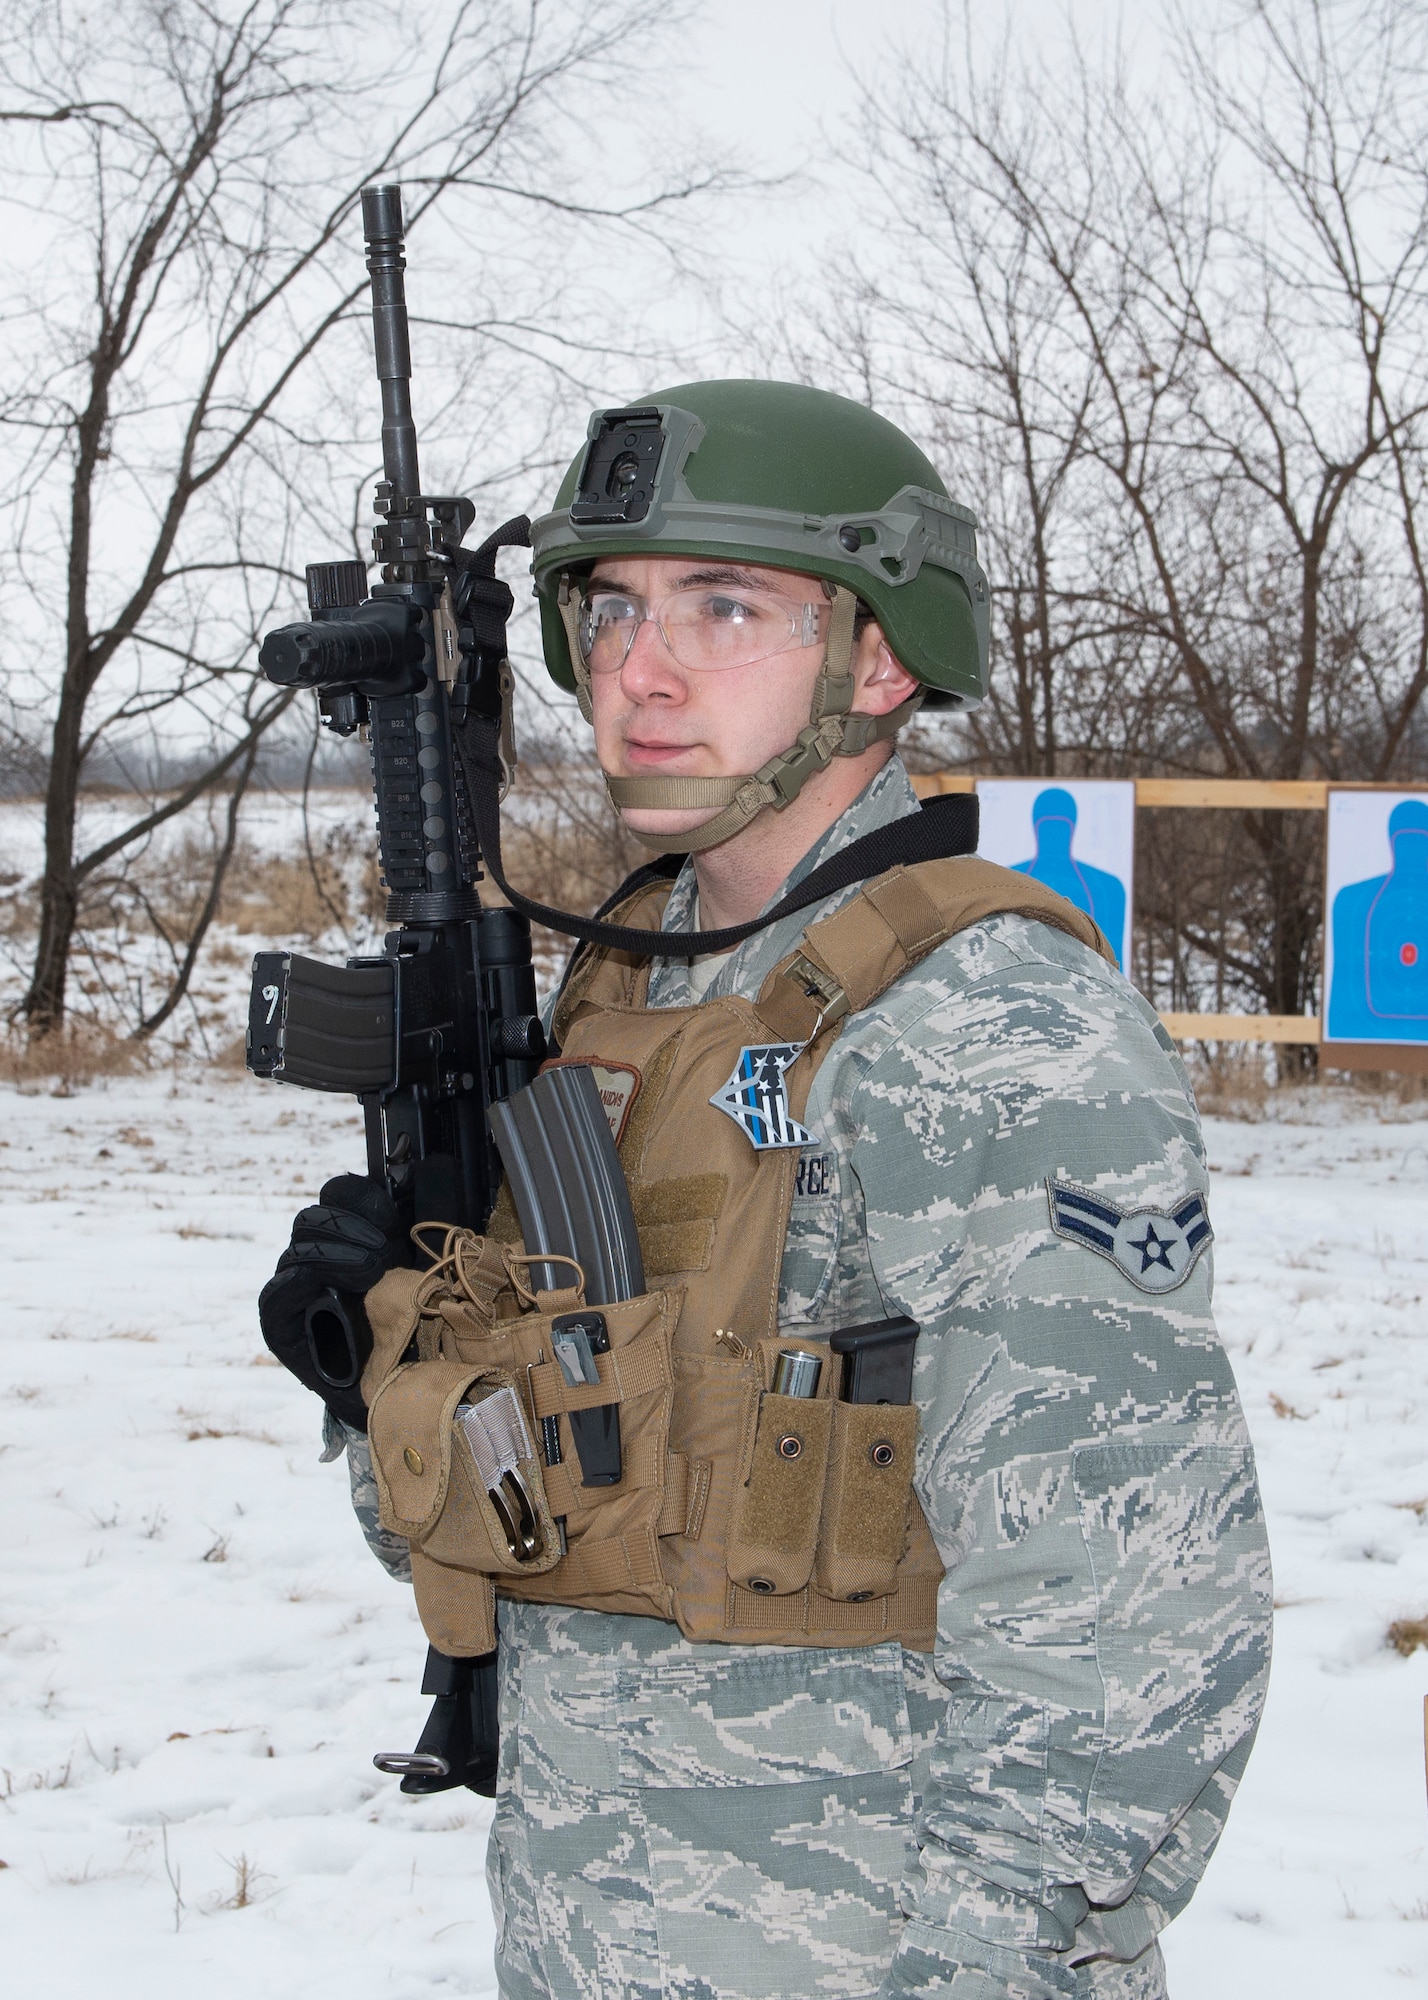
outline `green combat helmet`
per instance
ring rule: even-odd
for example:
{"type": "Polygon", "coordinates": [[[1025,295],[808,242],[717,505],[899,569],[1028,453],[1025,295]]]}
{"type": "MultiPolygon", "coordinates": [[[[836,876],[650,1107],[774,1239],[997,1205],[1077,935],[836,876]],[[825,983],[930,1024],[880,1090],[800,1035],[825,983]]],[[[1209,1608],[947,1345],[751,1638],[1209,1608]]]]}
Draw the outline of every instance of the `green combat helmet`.
{"type": "Polygon", "coordinates": [[[606,778],[616,809],[722,807],[716,818],[687,835],[636,835],[648,846],[671,852],[694,852],[725,840],[765,808],[783,809],[833,756],[858,756],[873,742],[894,734],[925,699],[938,706],[975,706],[986,693],[989,644],[988,585],[976,553],[976,516],[950,499],[932,464],[902,431],[863,405],[804,385],[726,379],[659,390],[641,405],[592,413],[586,445],[563,480],[552,511],[532,523],[533,566],[548,670],[591,717],[589,678],[576,642],[580,581],[600,557],[689,554],[792,570],[821,578],[832,599],[826,654],[815,688],[810,720],[793,746],[751,776],[606,778]],[[920,693],[884,717],[853,713],[852,648],[859,601],[876,618],[897,661],[922,684],[920,693]]]}

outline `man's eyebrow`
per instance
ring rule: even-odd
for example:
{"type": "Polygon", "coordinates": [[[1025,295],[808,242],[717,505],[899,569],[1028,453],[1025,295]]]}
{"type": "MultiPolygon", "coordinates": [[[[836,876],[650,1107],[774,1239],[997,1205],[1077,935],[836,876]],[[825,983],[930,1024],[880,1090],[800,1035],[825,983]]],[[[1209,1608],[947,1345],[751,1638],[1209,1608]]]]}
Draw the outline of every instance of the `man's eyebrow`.
{"type": "MultiPolygon", "coordinates": [[[[691,588],[723,586],[781,594],[781,575],[765,576],[756,567],[733,564],[707,564],[673,578],[670,587],[676,590],[691,588]]],[[[590,587],[629,591],[633,588],[617,575],[594,575],[590,581],[590,587]]]]}
{"type": "Polygon", "coordinates": [[[722,585],[748,589],[760,589],[775,593],[779,590],[779,581],[766,577],[752,567],[726,564],[705,566],[682,575],[674,581],[677,589],[722,585]]]}

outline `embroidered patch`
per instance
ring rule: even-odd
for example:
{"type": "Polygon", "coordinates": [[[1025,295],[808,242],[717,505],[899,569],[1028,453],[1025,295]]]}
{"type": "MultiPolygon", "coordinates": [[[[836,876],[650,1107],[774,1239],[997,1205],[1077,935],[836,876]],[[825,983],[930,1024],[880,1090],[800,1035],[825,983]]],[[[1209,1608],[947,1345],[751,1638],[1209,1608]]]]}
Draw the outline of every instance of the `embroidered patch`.
{"type": "Polygon", "coordinates": [[[642,1085],[642,1073],[633,1065],[596,1059],[564,1058],[544,1066],[550,1068],[578,1064],[591,1070],[614,1141],[619,1144],[632,1107],[642,1085]]]}
{"type": "Polygon", "coordinates": [[[737,1064],[727,1083],[708,1100],[736,1121],[756,1150],[797,1148],[811,1143],[811,1134],[791,1116],[784,1074],[807,1044],[747,1046],[742,1049],[737,1064]]]}
{"type": "Polygon", "coordinates": [[[794,1200],[826,1195],[830,1191],[832,1158],[828,1153],[807,1156],[799,1161],[794,1192],[794,1200]]]}
{"type": "Polygon", "coordinates": [[[1139,1289],[1151,1293],[1166,1293],[1184,1283],[1213,1236],[1203,1195],[1189,1195],[1170,1210],[1145,1205],[1126,1210],[1104,1197],[1049,1177],[1047,1184],[1052,1230],[1060,1236],[1079,1243],[1112,1261],[1139,1289]]]}

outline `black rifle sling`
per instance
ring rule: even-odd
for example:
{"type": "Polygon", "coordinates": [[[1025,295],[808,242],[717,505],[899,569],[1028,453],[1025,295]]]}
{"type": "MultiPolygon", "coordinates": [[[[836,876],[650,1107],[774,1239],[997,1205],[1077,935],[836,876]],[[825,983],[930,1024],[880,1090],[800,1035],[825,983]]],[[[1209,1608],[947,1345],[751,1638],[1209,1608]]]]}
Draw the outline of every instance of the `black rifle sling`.
{"type": "MultiPolygon", "coordinates": [[[[549,907],[524,896],[507,882],[501,857],[499,795],[501,778],[497,725],[472,715],[453,735],[466,778],[481,854],[490,874],[513,907],[537,923],[581,941],[638,956],[686,959],[727,950],[758,932],[846,888],[900,866],[975,852],[978,834],[978,801],[970,794],[942,796],[925,802],[920,812],[901,818],[850,843],[820,866],[766,914],[742,924],[711,931],[664,933],[604,922],[549,907]]],[[[604,907],[609,907],[646,882],[667,878],[667,866],[657,863],[636,872],[604,907]]]]}

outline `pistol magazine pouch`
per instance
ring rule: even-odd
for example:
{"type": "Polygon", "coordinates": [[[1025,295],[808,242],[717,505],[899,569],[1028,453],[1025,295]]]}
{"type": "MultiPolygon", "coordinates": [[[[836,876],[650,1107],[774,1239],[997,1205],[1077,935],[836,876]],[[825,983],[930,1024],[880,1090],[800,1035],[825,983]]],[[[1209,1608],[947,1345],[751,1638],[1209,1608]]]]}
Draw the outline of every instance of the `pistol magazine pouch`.
{"type": "Polygon", "coordinates": [[[800,1399],[761,1390],[751,1407],[753,1417],[741,1457],[742,1478],[738,1486],[726,1554],[727,1574],[736,1585],[761,1595],[785,1595],[804,1590],[814,1570],[834,1405],[826,1399],[800,1399]]]}
{"type": "Polygon", "coordinates": [[[907,1545],[915,1499],[911,1488],[919,1415],[917,1405],[856,1404],[833,1402],[827,1481],[823,1491],[814,1580],[818,1591],[839,1602],[858,1603],[881,1598],[897,1588],[897,1571],[907,1545]]]}

